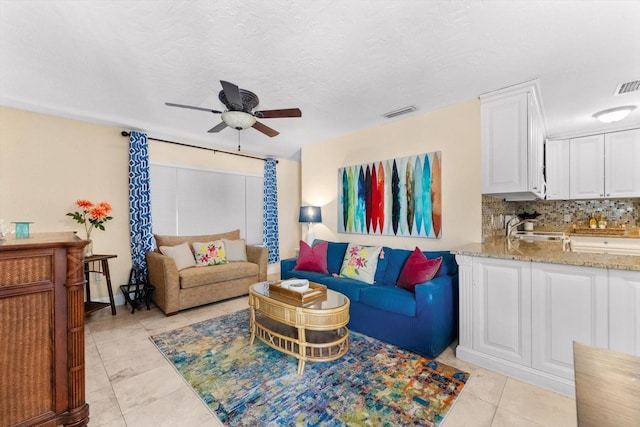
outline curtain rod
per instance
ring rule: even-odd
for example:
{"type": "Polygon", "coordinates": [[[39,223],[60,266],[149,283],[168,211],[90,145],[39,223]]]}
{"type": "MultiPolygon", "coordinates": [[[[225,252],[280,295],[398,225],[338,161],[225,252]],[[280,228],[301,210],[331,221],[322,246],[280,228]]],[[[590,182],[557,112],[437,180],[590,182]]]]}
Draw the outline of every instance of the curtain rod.
{"type": "MultiPolygon", "coordinates": [[[[220,153],[248,158],[258,160],[265,161],[268,159],[255,156],[240,153],[232,152],[216,149],[204,147],[183,143],[154,138],[147,136],[147,139],[153,140],[155,141],[173,144],[187,147],[201,149],[211,151],[215,153],[219,152],[220,153]]],[[[124,138],[130,136],[130,132],[122,131],[121,134],[124,138]]],[[[275,161],[278,163],[278,160],[275,161]]]]}

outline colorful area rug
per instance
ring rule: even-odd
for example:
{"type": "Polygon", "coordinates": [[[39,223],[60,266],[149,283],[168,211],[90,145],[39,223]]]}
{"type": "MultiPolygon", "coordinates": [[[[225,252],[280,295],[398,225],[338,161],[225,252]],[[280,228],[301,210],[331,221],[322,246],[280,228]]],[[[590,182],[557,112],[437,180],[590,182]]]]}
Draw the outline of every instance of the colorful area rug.
{"type": "Polygon", "coordinates": [[[438,362],[354,332],[350,332],[350,350],[343,358],[330,362],[307,362],[303,376],[297,375],[297,360],[267,346],[258,339],[250,347],[249,316],[248,309],[195,324],[151,337],[152,341],[224,424],[231,426],[300,425],[309,426],[402,426],[406,425],[439,426],[467,381],[469,374],[438,362]]]}

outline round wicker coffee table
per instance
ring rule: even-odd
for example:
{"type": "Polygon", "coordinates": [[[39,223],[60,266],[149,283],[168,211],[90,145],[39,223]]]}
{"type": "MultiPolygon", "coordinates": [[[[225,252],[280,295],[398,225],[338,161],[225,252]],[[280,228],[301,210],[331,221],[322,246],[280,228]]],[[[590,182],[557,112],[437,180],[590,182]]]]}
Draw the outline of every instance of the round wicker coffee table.
{"type": "Polygon", "coordinates": [[[277,295],[270,295],[268,282],[261,282],[252,286],[249,292],[251,345],[256,337],[271,347],[298,359],[298,374],[303,374],[305,362],[328,361],[338,359],[349,350],[349,333],[346,327],[349,320],[349,299],[343,294],[327,289],[325,296],[304,304],[298,304],[290,300],[278,299],[277,295]]]}

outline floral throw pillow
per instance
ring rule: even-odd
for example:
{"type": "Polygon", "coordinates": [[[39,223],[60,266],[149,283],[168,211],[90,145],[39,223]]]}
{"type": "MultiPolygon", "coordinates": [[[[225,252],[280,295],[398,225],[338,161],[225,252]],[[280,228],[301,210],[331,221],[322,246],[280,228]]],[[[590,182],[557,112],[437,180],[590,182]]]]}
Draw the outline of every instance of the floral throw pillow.
{"type": "Polygon", "coordinates": [[[364,246],[349,244],[346,250],[339,276],[350,278],[370,284],[374,284],[374,278],[379,255],[383,247],[364,246]]]}
{"type": "Polygon", "coordinates": [[[217,240],[206,243],[194,242],[192,245],[194,250],[194,254],[197,266],[209,266],[229,263],[226,257],[224,242],[221,240],[217,240]]]}

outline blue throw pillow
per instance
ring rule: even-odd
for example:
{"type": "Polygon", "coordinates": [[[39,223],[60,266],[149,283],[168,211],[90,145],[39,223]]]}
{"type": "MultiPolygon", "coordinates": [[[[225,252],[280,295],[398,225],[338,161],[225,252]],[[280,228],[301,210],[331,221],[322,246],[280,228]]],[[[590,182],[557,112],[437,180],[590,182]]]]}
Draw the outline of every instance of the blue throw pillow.
{"type": "Polygon", "coordinates": [[[411,253],[411,250],[397,249],[393,249],[384,257],[386,258],[388,257],[386,270],[385,271],[384,278],[382,284],[390,286],[395,286],[398,278],[403,267],[406,261],[409,257],[411,253]]]}
{"type": "MultiPolygon", "coordinates": [[[[327,255],[327,269],[329,274],[339,274],[341,268],[348,243],[336,242],[328,242],[327,255]]],[[[315,239],[312,246],[315,246],[325,240],[315,239]]]]}

